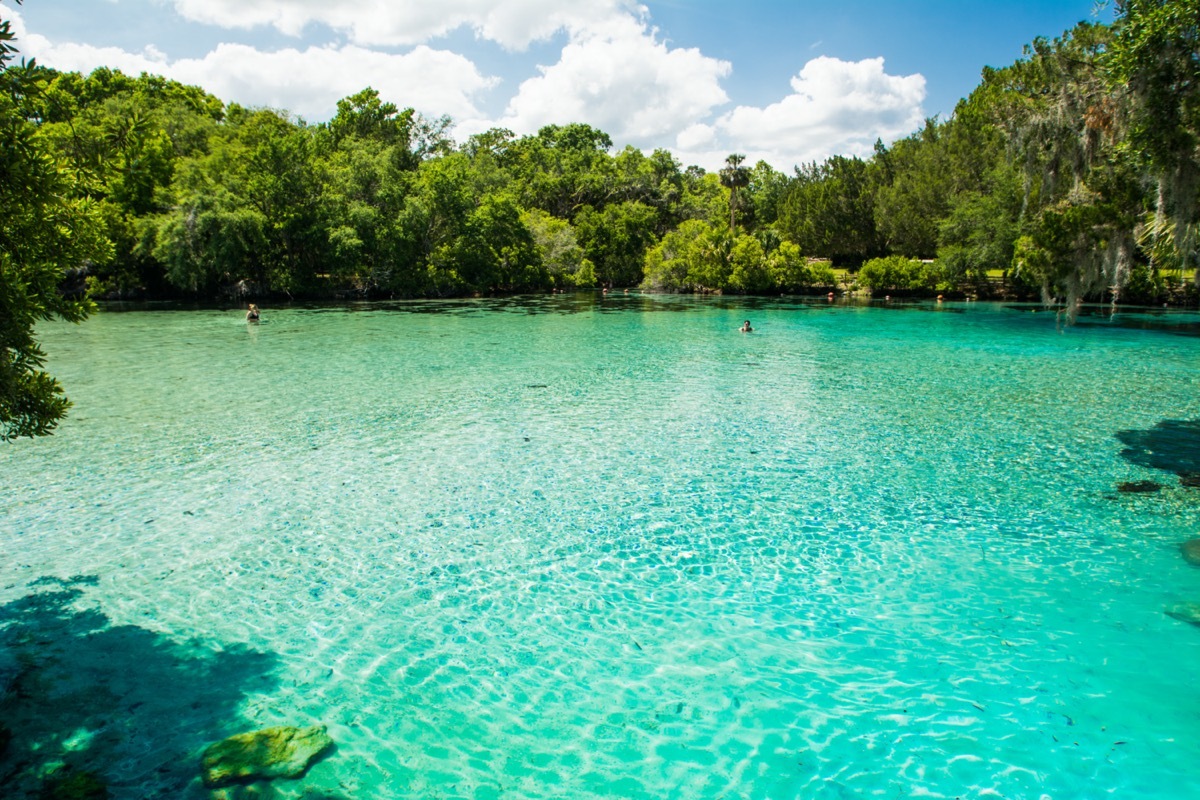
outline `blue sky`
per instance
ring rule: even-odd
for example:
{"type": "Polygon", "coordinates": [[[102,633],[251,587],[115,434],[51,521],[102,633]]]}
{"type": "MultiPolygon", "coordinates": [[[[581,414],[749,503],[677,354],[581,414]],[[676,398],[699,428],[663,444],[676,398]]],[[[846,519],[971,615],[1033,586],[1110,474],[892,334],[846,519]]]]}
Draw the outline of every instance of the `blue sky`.
{"type": "Polygon", "coordinates": [[[870,0],[742,0],[736,3],[711,0],[281,0],[30,0],[19,6],[0,0],[0,15],[15,20],[23,52],[54,68],[87,71],[102,64],[133,73],[147,70],[201,86],[225,100],[286,109],[312,122],[328,119],[337,100],[370,84],[398,106],[455,118],[457,138],[497,125],[528,134],[547,123],[587,122],[609,132],[618,146],[666,147],[685,163],[717,168],[728,152],[741,152],[781,169],[834,154],[867,154],[876,137],[888,142],[913,132],[927,116],[952,114],[955,103],[976,85],[983,65],[1006,66],[1034,36],[1057,36],[1080,20],[1112,21],[1112,6],[1098,8],[1092,0],[1012,0],[1006,3],[941,0],[877,2],[870,0]]]}

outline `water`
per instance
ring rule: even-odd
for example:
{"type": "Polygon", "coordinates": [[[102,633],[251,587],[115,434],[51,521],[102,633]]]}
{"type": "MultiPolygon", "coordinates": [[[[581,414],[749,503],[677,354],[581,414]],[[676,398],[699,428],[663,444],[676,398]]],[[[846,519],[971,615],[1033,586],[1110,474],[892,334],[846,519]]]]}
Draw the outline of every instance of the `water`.
{"type": "Polygon", "coordinates": [[[1178,543],[1200,535],[1200,489],[1183,488],[1175,475],[1122,455],[1121,431],[1153,433],[1159,422],[1200,420],[1200,319],[1195,314],[1090,316],[1063,330],[1051,314],[989,304],[842,306],[613,296],[264,311],[264,324],[249,327],[235,311],[101,313],[81,326],[45,324],[39,334],[76,407],[54,437],[0,448],[0,673],[18,688],[7,713],[17,752],[99,771],[118,797],[206,797],[196,777],[202,747],[228,734],[274,724],[326,724],[338,747],[303,778],[266,787],[279,798],[989,798],[1200,797],[1200,695],[1194,689],[1200,630],[1163,614],[1169,605],[1200,600],[1200,570],[1181,560],[1178,543]],[[1157,494],[1117,494],[1117,482],[1159,481],[1157,494]],[[735,330],[749,316],[756,333],[735,330]]]}

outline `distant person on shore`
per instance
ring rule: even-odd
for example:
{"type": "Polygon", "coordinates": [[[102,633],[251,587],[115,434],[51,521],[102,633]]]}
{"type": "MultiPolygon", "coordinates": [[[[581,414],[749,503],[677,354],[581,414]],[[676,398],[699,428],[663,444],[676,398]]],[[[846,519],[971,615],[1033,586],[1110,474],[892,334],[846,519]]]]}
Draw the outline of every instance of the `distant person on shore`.
{"type": "Polygon", "coordinates": [[[259,310],[256,304],[251,303],[246,314],[246,321],[258,321],[260,316],[259,310]]]}
{"type": "Polygon", "coordinates": [[[753,332],[753,328],[752,328],[749,320],[745,320],[739,331],[744,333],[749,332],[753,332]]]}

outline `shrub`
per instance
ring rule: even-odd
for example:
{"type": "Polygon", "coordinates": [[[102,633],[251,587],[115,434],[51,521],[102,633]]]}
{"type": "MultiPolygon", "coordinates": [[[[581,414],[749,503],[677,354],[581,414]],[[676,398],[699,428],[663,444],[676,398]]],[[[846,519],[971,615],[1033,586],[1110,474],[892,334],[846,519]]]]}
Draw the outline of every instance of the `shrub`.
{"type": "Polygon", "coordinates": [[[941,278],[941,272],[937,262],[925,262],[894,255],[881,258],[875,258],[864,263],[858,274],[858,281],[869,290],[935,290],[941,278]]]}

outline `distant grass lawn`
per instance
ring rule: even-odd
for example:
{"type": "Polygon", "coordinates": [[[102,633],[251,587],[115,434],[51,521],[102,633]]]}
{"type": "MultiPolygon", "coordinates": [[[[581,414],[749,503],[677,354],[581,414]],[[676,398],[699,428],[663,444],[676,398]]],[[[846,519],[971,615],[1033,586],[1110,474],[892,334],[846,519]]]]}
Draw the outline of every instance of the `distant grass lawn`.
{"type": "MultiPolygon", "coordinates": [[[[1004,278],[1005,271],[1002,269],[991,269],[986,271],[986,276],[990,279],[1000,280],[1004,278]]],[[[839,267],[832,270],[839,280],[845,280],[851,273],[849,269],[839,267]]]]}

